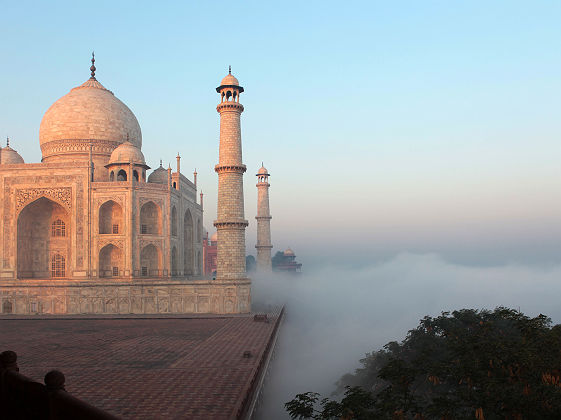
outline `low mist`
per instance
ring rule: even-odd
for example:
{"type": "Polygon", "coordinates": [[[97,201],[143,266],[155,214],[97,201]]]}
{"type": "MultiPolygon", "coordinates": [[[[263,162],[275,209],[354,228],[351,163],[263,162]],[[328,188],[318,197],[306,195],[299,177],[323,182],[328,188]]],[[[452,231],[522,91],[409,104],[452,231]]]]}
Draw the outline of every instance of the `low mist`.
{"type": "Polygon", "coordinates": [[[316,391],[327,397],[335,388],[335,382],[344,374],[354,370],[365,353],[380,349],[386,342],[403,340],[408,330],[415,328],[422,317],[463,308],[490,309],[500,306],[518,309],[530,317],[542,313],[552,318],[554,323],[561,323],[561,307],[558,302],[561,291],[561,264],[538,267],[513,264],[491,267],[476,267],[452,264],[435,255],[401,254],[390,260],[353,270],[335,264],[316,269],[306,268],[306,273],[299,276],[289,276],[278,274],[266,276],[253,275],[253,298],[255,311],[265,309],[270,305],[286,304],[286,312],[270,373],[263,391],[263,401],[257,415],[261,419],[288,419],[283,404],[292,399],[297,392],[316,391]]]}

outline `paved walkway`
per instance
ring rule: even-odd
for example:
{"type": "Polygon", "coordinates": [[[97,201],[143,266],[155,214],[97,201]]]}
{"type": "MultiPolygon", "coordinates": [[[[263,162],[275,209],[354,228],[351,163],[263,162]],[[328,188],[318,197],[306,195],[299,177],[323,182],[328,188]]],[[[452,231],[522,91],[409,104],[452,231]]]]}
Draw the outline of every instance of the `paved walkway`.
{"type": "Polygon", "coordinates": [[[17,352],[20,373],[41,382],[46,372],[55,368],[66,375],[66,390],[77,397],[122,418],[137,419],[181,418],[198,419],[228,419],[237,417],[244,399],[251,390],[251,384],[259,372],[259,365],[274,331],[277,315],[269,316],[270,322],[256,322],[252,316],[227,316],[162,318],[130,317],[109,318],[37,319],[32,317],[7,319],[0,319],[0,351],[11,350],[17,352]],[[251,357],[243,357],[246,351],[251,352],[251,357]]]}

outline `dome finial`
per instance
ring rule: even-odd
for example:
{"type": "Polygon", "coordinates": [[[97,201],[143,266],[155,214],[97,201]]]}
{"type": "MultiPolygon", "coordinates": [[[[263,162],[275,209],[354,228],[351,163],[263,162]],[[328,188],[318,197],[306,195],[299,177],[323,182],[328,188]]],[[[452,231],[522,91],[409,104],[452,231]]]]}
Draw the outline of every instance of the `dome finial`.
{"type": "Polygon", "coordinates": [[[9,146],[9,138],[7,135],[7,142],[6,143],[8,148],[9,146]]]}
{"type": "Polygon", "coordinates": [[[229,74],[231,74],[231,65],[229,65],[229,74]]]}
{"type": "Polygon", "coordinates": [[[164,166],[162,164],[162,159],[160,159],[160,167],[164,166]]]}
{"type": "Polygon", "coordinates": [[[92,52],[92,57],[91,62],[92,64],[90,68],[91,74],[91,79],[92,79],[96,80],[95,75],[96,68],[95,65],[95,54],[93,50],[92,52]]]}

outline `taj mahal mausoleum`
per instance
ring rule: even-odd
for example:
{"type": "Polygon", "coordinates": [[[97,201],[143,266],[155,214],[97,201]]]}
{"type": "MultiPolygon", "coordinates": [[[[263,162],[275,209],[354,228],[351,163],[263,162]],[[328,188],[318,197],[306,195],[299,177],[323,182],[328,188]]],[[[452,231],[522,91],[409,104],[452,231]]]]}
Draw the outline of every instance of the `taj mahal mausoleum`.
{"type": "Polygon", "coordinates": [[[220,134],[219,163],[214,167],[219,179],[217,232],[218,236],[217,272],[214,280],[203,275],[203,216],[202,197],[198,203],[196,172],[191,180],[181,172],[179,154],[175,170],[160,166],[150,172],[142,151],[143,138],[139,123],[131,110],[96,79],[95,59],[92,57],[91,77],[59,99],[46,111],[40,124],[39,137],[42,159],[40,163],[25,163],[12,144],[0,149],[0,305],[2,314],[145,314],[168,313],[248,313],[251,305],[250,281],[245,274],[245,227],[243,200],[243,175],[246,167],[242,164],[240,116],[244,110],[239,98],[244,89],[230,72],[216,89],[219,94],[220,134]]]}

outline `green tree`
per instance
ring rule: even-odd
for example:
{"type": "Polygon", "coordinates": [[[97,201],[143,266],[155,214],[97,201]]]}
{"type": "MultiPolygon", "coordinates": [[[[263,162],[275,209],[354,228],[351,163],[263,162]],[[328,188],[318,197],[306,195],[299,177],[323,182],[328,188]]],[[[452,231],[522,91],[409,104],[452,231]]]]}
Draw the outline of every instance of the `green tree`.
{"type": "Polygon", "coordinates": [[[346,392],[341,402],[325,399],[319,400],[319,396],[313,393],[299,394],[285,406],[291,418],[336,419],[474,419],[479,420],[502,419],[561,419],[561,325],[551,326],[551,320],[542,314],[532,319],[515,310],[500,307],[493,311],[461,310],[450,313],[446,312],[436,318],[424,317],[416,329],[410,331],[403,343],[390,342],[381,350],[366,355],[356,373],[343,376],[338,383],[338,390],[346,392]]]}
{"type": "Polygon", "coordinates": [[[283,263],[285,259],[284,252],[278,250],[272,258],[272,268],[274,269],[279,265],[283,263]]]}

